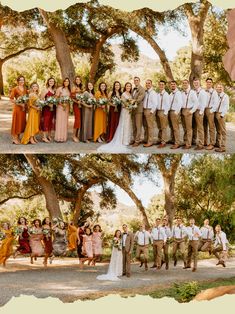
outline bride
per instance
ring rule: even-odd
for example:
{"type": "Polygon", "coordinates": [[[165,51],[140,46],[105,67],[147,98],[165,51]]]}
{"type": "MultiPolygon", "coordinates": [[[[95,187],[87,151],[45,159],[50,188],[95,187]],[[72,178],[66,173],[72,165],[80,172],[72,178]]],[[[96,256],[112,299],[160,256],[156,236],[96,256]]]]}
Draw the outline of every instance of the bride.
{"type": "Polygon", "coordinates": [[[104,280],[117,281],[121,279],[117,277],[122,275],[123,261],[122,249],[121,236],[121,232],[120,230],[116,230],[114,236],[113,243],[113,247],[112,251],[111,258],[107,274],[97,276],[97,279],[100,280],[104,280]]]}
{"type": "MultiPolygon", "coordinates": [[[[132,121],[131,114],[127,109],[123,107],[121,111],[118,127],[117,128],[114,136],[111,142],[107,144],[101,145],[97,150],[98,152],[117,153],[131,153],[131,149],[126,146],[130,145],[130,144],[132,136],[132,121]]],[[[125,101],[131,99],[132,99],[132,84],[128,82],[125,85],[123,93],[121,97],[122,100],[125,101]]]]}

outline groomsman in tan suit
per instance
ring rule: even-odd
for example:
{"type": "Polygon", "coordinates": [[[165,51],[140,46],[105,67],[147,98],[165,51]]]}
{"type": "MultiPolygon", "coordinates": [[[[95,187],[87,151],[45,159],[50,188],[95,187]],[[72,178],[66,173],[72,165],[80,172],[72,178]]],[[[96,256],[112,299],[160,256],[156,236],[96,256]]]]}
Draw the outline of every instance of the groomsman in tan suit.
{"type": "Polygon", "coordinates": [[[201,232],[201,239],[199,244],[198,251],[207,252],[209,252],[210,255],[212,251],[212,242],[214,237],[214,233],[213,229],[209,224],[209,219],[205,219],[204,222],[204,226],[202,226],[200,230],[201,232]]]}
{"type": "Polygon", "coordinates": [[[163,218],[162,222],[163,220],[162,226],[165,230],[165,235],[166,233],[167,238],[166,242],[163,247],[163,251],[164,257],[162,261],[162,266],[165,262],[166,264],[165,269],[168,270],[169,268],[169,251],[170,241],[172,237],[172,233],[170,228],[168,224],[168,220],[167,218],[163,218]]]}
{"type": "Polygon", "coordinates": [[[162,265],[162,251],[167,239],[167,234],[166,236],[165,230],[161,225],[161,219],[159,218],[157,218],[155,222],[155,227],[152,229],[151,234],[153,241],[154,256],[155,256],[154,266],[150,268],[158,267],[156,268],[159,269],[160,269],[162,265]]]}
{"type": "Polygon", "coordinates": [[[225,116],[229,109],[229,97],[228,95],[224,93],[224,88],[222,84],[217,84],[216,89],[217,92],[219,97],[219,100],[218,104],[216,108],[215,117],[215,123],[217,134],[216,139],[217,137],[218,147],[214,150],[217,152],[225,152],[226,150],[226,140],[227,136],[226,129],[225,116]]]}
{"type": "Polygon", "coordinates": [[[176,218],[176,224],[173,226],[172,230],[173,246],[173,254],[174,266],[178,265],[177,264],[177,251],[180,251],[181,254],[184,262],[184,266],[186,266],[186,256],[185,241],[187,237],[187,228],[183,225],[182,220],[180,217],[176,218]]]}
{"type": "Polygon", "coordinates": [[[146,225],[142,224],[139,231],[137,231],[134,237],[134,239],[137,243],[136,256],[137,261],[138,259],[141,262],[140,267],[142,267],[144,263],[146,272],[148,269],[148,262],[149,246],[152,242],[152,238],[149,232],[145,230],[145,226],[146,225]],[[141,256],[142,253],[145,259],[141,260],[141,256]]]}
{"type": "Polygon", "coordinates": [[[130,277],[131,273],[131,255],[133,250],[134,244],[134,237],[132,232],[128,231],[128,228],[126,224],[123,224],[122,243],[123,264],[123,276],[125,276],[130,277]]]}
{"type": "Polygon", "coordinates": [[[170,99],[169,94],[165,91],[166,84],[165,80],[164,82],[162,79],[159,83],[159,88],[158,99],[156,116],[158,129],[159,129],[158,136],[158,144],[159,142],[158,148],[162,148],[166,146],[167,138],[168,115],[168,114],[170,107],[170,99]]]}
{"type": "Polygon", "coordinates": [[[208,95],[207,98],[207,104],[205,109],[204,118],[204,146],[205,144],[207,150],[211,150],[214,148],[215,144],[215,124],[214,122],[215,114],[218,102],[219,102],[218,95],[215,89],[213,89],[213,82],[212,78],[207,78],[206,83],[206,91],[208,95]],[[209,145],[208,142],[208,129],[209,131],[209,145]]]}
{"type": "Polygon", "coordinates": [[[145,90],[140,84],[140,78],[138,77],[134,77],[134,84],[135,86],[132,93],[132,97],[137,101],[138,108],[136,109],[132,118],[133,128],[133,136],[134,138],[133,147],[139,146],[141,139],[141,135],[143,123],[143,102],[145,95],[145,90]]]}
{"type": "Polygon", "coordinates": [[[153,145],[154,127],[155,117],[156,119],[155,114],[157,107],[158,98],[157,94],[154,90],[152,84],[152,82],[149,78],[146,82],[146,88],[145,95],[143,103],[144,117],[144,123],[146,135],[147,143],[142,146],[147,147],[149,147],[153,145]]]}
{"type": "Polygon", "coordinates": [[[200,150],[204,149],[204,132],[203,121],[205,108],[207,104],[207,94],[204,89],[201,88],[200,80],[196,78],[193,81],[193,85],[196,93],[197,95],[199,105],[196,111],[194,112],[193,117],[193,138],[192,140],[193,144],[197,145],[195,149],[196,150],[200,150]]]}
{"type": "Polygon", "coordinates": [[[219,225],[218,224],[215,228],[215,233],[216,231],[215,238],[213,253],[216,257],[218,259],[218,263],[215,265],[221,265],[224,267],[226,267],[225,262],[228,252],[228,248],[229,242],[228,242],[226,234],[221,230],[221,226],[219,225]]]}
{"type": "Polygon", "coordinates": [[[199,105],[198,102],[197,96],[195,91],[190,88],[190,84],[188,80],[186,79],[182,81],[182,86],[183,90],[182,93],[181,91],[183,100],[182,109],[182,123],[184,130],[184,149],[190,149],[192,145],[192,134],[193,136],[192,127],[192,120],[193,114],[197,109],[199,105]]]}
{"type": "Polygon", "coordinates": [[[169,102],[170,100],[170,105],[168,117],[169,124],[171,131],[171,139],[168,143],[172,142],[173,141],[174,146],[171,146],[171,149],[176,149],[180,147],[180,133],[179,120],[179,116],[181,111],[182,103],[182,96],[180,91],[178,90],[176,81],[171,81],[170,86],[171,92],[169,102]]]}

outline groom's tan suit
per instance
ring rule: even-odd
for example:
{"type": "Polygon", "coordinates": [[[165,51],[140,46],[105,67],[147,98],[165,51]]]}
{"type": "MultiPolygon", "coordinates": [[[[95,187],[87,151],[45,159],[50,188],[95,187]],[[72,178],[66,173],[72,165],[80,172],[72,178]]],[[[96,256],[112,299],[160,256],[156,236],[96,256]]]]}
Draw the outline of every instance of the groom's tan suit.
{"type": "Polygon", "coordinates": [[[123,275],[127,275],[128,278],[130,275],[131,258],[131,254],[133,250],[134,242],[134,237],[133,233],[128,231],[126,235],[125,243],[123,240],[125,235],[123,232],[122,237],[122,244],[123,262],[123,275]]]}
{"type": "Polygon", "coordinates": [[[140,143],[141,138],[141,134],[143,123],[143,102],[145,95],[145,90],[140,84],[139,86],[134,88],[132,94],[133,100],[134,98],[137,102],[138,107],[136,108],[132,117],[133,128],[133,132],[134,142],[136,143],[140,143]]]}

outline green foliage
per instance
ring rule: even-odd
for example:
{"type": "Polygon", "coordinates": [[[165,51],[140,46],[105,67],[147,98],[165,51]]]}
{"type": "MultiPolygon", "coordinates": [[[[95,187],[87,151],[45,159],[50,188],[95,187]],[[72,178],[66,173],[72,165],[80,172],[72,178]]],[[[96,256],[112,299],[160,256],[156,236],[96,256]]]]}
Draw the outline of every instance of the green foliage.
{"type": "Polygon", "coordinates": [[[191,281],[193,282],[179,283],[174,283],[174,289],[173,287],[176,296],[176,300],[177,300],[180,302],[188,302],[192,300],[200,291],[199,283],[196,281],[191,281]]]}

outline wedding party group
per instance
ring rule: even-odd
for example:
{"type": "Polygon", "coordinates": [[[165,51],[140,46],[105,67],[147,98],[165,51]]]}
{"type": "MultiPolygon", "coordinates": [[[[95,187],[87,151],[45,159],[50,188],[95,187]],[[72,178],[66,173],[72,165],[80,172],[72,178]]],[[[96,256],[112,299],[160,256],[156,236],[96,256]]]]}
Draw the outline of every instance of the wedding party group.
{"type": "Polygon", "coordinates": [[[12,89],[10,95],[11,102],[14,106],[13,111],[11,132],[13,144],[34,144],[38,142],[37,135],[42,133],[42,141],[49,144],[53,141],[60,143],[67,142],[69,113],[73,113],[74,117],[73,134],[72,138],[74,142],[92,142],[106,143],[97,148],[97,152],[122,153],[131,153],[131,147],[137,147],[144,141],[143,147],[152,147],[155,143],[160,150],[170,143],[173,150],[180,148],[189,149],[196,144],[195,150],[214,150],[220,152],[226,152],[226,131],[225,116],[229,109],[229,96],[225,93],[223,84],[218,83],[214,86],[213,79],[208,77],[205,83],[206,89],[202,88],[200,80],[195,77],[191,88],[189,80],[184,79],[180,90],[176,81],[166,82],[162,79],[158,84],[157,92],[151,79],[147,79],[143,88],[139,77],[134,77],[133,83],[126,82],[123,89],[119,81],[115,81],[109,93],[106,82],[99,82],[98,91],[94,91],[94,85],[90,82],[84,87],[80,76],[76,77],[73,83],[67,77],[63,81],[62,86],[58,87],[54,78],[48,79],[43,90],[39,91],[38,83],[32,83],[29,90],[26,87],[25,78],[21,75],[17,80],[17,86],[12,89]],[[157,140],[153,139],[156,126],[158,131],[157,140]],[[181,141],[180,130],[181,123],[184,131],[181,141]],[[142,137],[144,128],[144,140],[142,137]]]}
{"type": "MultiPolygon", "coordinates": [[[[152,244],[154,264],[150,268],[160,269],[164,263],[167,271],[169,268],[169,248],[172,243],[172,256],[175,267],[180,254],[184,264],[184,269],[192,268],[193,273],[197,270],[197,266],[198,252],[207,252],[215,255],[218,260],[217,265],[226,266],[225,262],[228,255],[229,244],[225,233],[221,229],[221,225],[216,225],[215,230],[210,226],[208,218],[204,221],[204,225],[200,228],[195,225],[195,220],[191,218],[188,226],[184,225],[181,218],[177,217],[173,226],[169,226],[167,218],[157,218],[154,225],[150,230],[146,230],[145,225],[141,224],[140,228],[135,234],[128,230],[127,224],[123,224],[122,230],[116,230],[112,240],[112,252],[107,274],[97,276],[97,280],[110,280],[112,281],[119,280],[121,276],[131,277],[131,269],[132,255],[135,246],[135,258],[140,261],[140,267],[145,266],[145,271],[148,271],[149,251],[152,244]]],[[[51,264],[55,257],[59,257],[68,256],[68,252],[76,252],[79,259],[79,267],[82,269],[86,260],[90,266],[95,266],[96,262],[100,262],[103,254],[103,233],[100,225],[96,224],[92,227],[88,221],[78,227],[71,223],[67,224],[60,219],[54,219],[51,221],[47,216],[43,221],[36,219],[29,226],[27,221],[23,216],[18,219],[17,227],[13,228],[8,222],[3,223],[0,233],[0,265],[6,266],[6,261],[12,254],[15,259],[18,255],[23,255],[30,256],[30,261],[32,265],[37,257],[44,257],[43,263],[46,268],[48,260],[51,264]],[[18,240],[17,248],[13,251],[14,241],[18,240]]]]}

